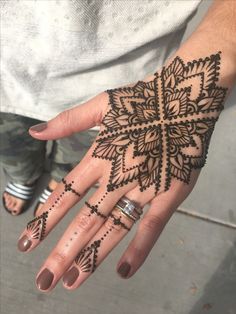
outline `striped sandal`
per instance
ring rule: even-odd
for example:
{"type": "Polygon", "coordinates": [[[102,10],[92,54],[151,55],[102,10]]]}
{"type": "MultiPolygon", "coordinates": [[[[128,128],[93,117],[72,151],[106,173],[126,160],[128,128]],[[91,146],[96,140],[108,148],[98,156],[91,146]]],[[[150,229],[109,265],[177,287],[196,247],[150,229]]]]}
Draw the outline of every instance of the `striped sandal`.
{"type": "Polygon", "coordinates": [[[39,198],[34,210],[34,213],[33,213],[36,218],[37,214],[36,215],[39,205],[41,205],[45,204],[49,197],[53,191],[54,190],[52,190],[47,186],[43,191],[39,198]]]}
{"type": "MultiPolygon", "coordinates": [[[[35,183],[30,186],[28,186],[16,183],[10,182],[8,182],[4,192],[8,193],[8,194],[13,196],[17,198],[25,201],[25,205],[21,208],[23,209],[18,213],[21,214],[27,210],[29,208],[30,202],[33,196],[36,186],[36,184],[35,183]]],[[[12,215],[13,215],[13,211],[12,211],[8,208],[7,208],[4,196],[2,196],[2,200],[3,206],[6,211],[12,215]]]]}

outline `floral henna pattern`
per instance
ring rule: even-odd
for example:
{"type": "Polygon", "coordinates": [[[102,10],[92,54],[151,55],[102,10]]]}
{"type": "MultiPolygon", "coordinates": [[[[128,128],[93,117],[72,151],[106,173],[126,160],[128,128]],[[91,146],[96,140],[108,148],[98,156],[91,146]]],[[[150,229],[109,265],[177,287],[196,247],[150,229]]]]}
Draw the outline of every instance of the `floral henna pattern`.
{"type": "Polygon", "coordinates": [[[197,169],[203,167],[206,160],[209,143],[214,126],[223,107],[223,103],[227,89],[217,85],[220,67],[220,52],[204,59],[195,60],[186,64],[179,57],[175,58],[171,64],[155,74],[154,80],[149,82],[139,81],[135,86],[108,90],[110,110],[106,114],[102,122],[102,127],[97,139],[93,157],[111,161],[111,168],[109,182],[107,186],[108,191],[114,190],[135,180],[139,182],[141,192],[154,185],[156,192],[168,190],[173,178],[180,180],[188,184],[192,169],[197,169]]]}

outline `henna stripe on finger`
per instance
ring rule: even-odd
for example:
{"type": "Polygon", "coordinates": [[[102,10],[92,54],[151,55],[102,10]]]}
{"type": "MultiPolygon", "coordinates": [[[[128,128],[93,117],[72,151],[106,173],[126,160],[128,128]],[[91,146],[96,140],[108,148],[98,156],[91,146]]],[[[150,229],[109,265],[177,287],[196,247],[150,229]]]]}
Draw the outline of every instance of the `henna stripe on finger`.
{"type": "Polygon", "coordinates": [[[95,236],[95,240],[91,240],[89,245],[80,252],[75,259],[73,266],[69,269],[65,275],[64,274],[63,280],[65,287],[69,288],[76,283],[76,288],[79,285],[91,275],[106,256],[114,247],[124,236],[127,232],[131,230],[131,226],[135,223],[132,220],[126,217],[121,214],[119,209],[115,208],[103,226],[98,233],[102,235],[98,237],[95,236]],[[129,227],[127,224],[128,221],[129,227]]]}
{"type": "Polygon", "coordinates": [[[70,191],[79,197],[81,197],[81,194],[74,189],[73,190],[72,185],[74,182],[73,180],[72,182],[68,184],[64,178],[62,180],[63,184],[64,182],[65,188],[65,192],[70,191]]]}
{"type": "Polygon", "coordinates": [[[118,217],[114,216],[115,215],[111,213],[109,216],[113,219],[114,226],[115,225],[119,225],[125,229],[125,230],[129,231],[131,230],[130,228],[126,226],[126,224],[121,221],[121,216],[117,218],[118,217]]]}
{"type": "Polygon", "coordinates": [[[96,263],[98,250],[101,244],[101,243],[107,236],[115,227],[116,226],[120,226],[126,230],[130,232],[130,228],[126,226],[126,224],[121,221],[122,216],[118,217],[111,213],[109,216],[112,220],[113,225],[107,230],[99,240],[95,240],[91,245],[87,247],[76,257],[75,262],[81,270],[81,271],[88,272],[94,272],[96,268],[96,263]]]}
{"type": "Polygon", "coordinates": [[[49,214],[49,212],[57,208],[60,203],[60,201],[65,193],[67,192],[71,192],[79,197],[82,195],[76,191],[76,190],[72,188],[72,183],[73,185],[74,181],[71,181],[71,183],[67,183],[65,179],[63,177],[62,182],[64,185],[64,190],[54,202],[50,208],[45,212],[31,221],[27,224],[27,228],[28,234],[31,238],[40,240],[41,241],[43,240],[46,234],[46,229],[47,221],[49,214]]]}
{"type": "Polygon", "coordinates": [[[98,210],[98,205],[92,205],[86,201],[85,204],[89,209],[90,207],[91,212],[90,210],[90,214],[95,214],[100,217],[104,219],[105,219],[108,217],[102,213],[98,210]]]}
{"type": "Polygon", "coordinates": [[[61,203],[61,201],[64,195],[68,192],[70,192],[74,194],[79,197],[81,197],[81,194],[75,190],[72,186],[74,182],[75,181],[71,181],[69,184],[63,177],[62,182],[64,185],[64,189],[55,200],[51,206],[45,211],[40,215],[32,220],[27,224],[26,230],[26,234],[22,237],[20,238],[18,242],[18,246],[19,250],[23,252],[28,250],[31,247],[32,243],[31,239],[42,241],[45,237],[47,234],[47,223],[49,216],[50,212],[54,211],[61,203]]]}

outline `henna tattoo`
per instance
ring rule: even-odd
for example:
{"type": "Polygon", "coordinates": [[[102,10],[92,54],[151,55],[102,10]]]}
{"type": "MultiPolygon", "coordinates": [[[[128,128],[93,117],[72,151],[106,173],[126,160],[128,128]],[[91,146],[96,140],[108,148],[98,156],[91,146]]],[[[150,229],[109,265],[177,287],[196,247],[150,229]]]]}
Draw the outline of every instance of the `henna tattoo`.
{"type": "Polygon", "coordinates": [[[121,221],[121,216],[118,217],[114,216],[112,213],[109,215],[113,220],[114,225],[119,225],[125,229],[125,230],[130,231],[130,228],[126,226],[126,224],[121,221]]]}
{"type": "Polygon", "coordinates": [[[31,221],[27,224],[27,230],[29,237],[35,239],[39,239],[40,241],[44,238],[46,229],[46,223],[48,216],[48,212],[49,211],[45,212],[41,215],[38,217],[37,217],[31,221]]]}
{"type": "Polygon", "coordinates": [[[153,185],[156,192],[168,190],[173,179],[180,180],[188,184],[192,169],[197,169],[204,166],[206,159],[211,135],[220,112],[223,108],[223,103],[227,89],[216,85],[219,78],[220,60],[220,52],[204,59],[194,60],[186,64],[177,56],[169,66],[163,68],[159,73],[155,73],[155,80],[148,82],[139,81],[135,86],[108,90],[110,110],[106,114],[102,122],[102,127],[97,139],[93,157],[111,161],[111,168],[107,191],[112,191],[135,180],[139,183],[141,192],[153,185]]]}
{"type": "Polygon", "coordinates": [[[101,240],[96,240],[98,241],[94,241],[90,246],[86,248],[76,257],[75,262],[81,272],[94,272],[96,268],[97,257],[98,249],[99,248],[101,244],[101,240]]]}
{"type": "Polygon", "coordinates": [[[111,213],[109,216],[112,220],[113,224],[103,235],[100,239],[96,240],[90,245],[81,251],[77,256],[75,260],[75,262],[77,265],[80,272],[88,272],[93,273],[97,267],[97,263],[98,251],[100,247],[102,242],[107,236],[107,235],[115,229],[115,226],[120,226],[126,230],[130,232],[130,228],[126,226],[126,224],[121,221],[122,216],[117,217],[111,213]]]}
{"type": "Polygon", "coordinates": [[[81,197],[81,194],[74,189],[73,190],[72,185],[74,182],[73,180],[72,182],[68,184],[64,178],[63,177],[62,181],[65,186],[65,192],[70,191],[79,197],[81,197]]]}
{"type": "Polygon", "coordinates": [[[91,214],[95,214],[94,213],[98,216],[105,219],[108,217],[106,216],[98,210],[98,205],[91,205],[90,203],[86,202],[85,203],[88,208],[90,208],[90,213],[89,217],[91,214]]]}
{"type": "Polygon", "coordinates": [[[32,220],[27,224],[27,230],[29,237],[40,240],[40,241],[44,239],[46,232],[46,226],[49,213],[51,211],[57,207],[60,201],[66,192],[71,192],[80,197],[82,195],[76,191],[76,190],[72,188],[73,180],[71,183],[67,183],[65,179],[63,177],[62,182],[64,185],[64,190],[57,198],[48,210],[32,220]]]}

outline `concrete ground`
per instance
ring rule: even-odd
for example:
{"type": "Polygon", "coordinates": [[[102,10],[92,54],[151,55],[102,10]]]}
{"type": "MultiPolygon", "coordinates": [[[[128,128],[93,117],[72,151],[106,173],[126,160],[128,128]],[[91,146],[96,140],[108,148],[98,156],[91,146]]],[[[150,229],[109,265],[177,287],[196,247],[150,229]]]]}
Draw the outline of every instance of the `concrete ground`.
{"type": "MultiPolygon", "coordinates": [[[[17,238],[32,216],[32,209],[17,218],[8,215],[4,210],[0,210],[1,254],[1,287],[0,314],[49,314],[53,313],[62,314],[121,314],[198,314],[202,313],[227,314],[236,314],[236,234],[235,229],[181,214],[175,213],[144,265],[134,277],[128,280],[121,280],[115,272],[116,264],[123,251],[134,234],[135,228],[130,233],[98,269],[95,273],[78,291],[68,292],[60,285],[49,295],[42,294],[35,288],[34,279],[39,268],[78,209],[78,204],[38,249],[29,254],[19,253],[16,248],[17,238]]],[[[182,204],[181,208],[209,216],[210,220],[219,219],[227,223],[236,224],[236,140],[236,89],[226,103],[226,109],[222,114],[213,136],[207,165],[203,170],[196,187],[187,200],[182,204]]],[[[188,30],[189,33],[211,2],[205,0],[188,30]]],[[[1,192],[5,185],[5,177],[1,174],[1,192]]],[[[39,188],[38,193],[43,189],[43,182],[39,188]]]]}

